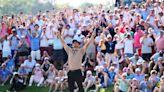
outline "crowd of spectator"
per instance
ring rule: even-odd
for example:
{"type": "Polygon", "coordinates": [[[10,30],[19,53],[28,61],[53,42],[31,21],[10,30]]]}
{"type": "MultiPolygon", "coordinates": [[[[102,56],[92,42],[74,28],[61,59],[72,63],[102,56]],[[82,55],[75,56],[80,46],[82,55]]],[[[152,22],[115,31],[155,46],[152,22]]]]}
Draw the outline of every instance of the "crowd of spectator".
{"type": "MultiPolygon", "coordinates": [[[[67,59],[68,57],[65,50],[64,50],[60,40],[57,36],[57,34],[61,33],[67,45],[71,47],[73,39],[76,39],[82,45],[87,42],[90,37],[92,32],[96,32],[96,36],[94,40],[89,46],[83,59],[83,64],[80,66],[83,74],[83,84],[85,91],[90,90],[100,91],[103,92],[106,87],[114,86],[113,91],[116,92],[164,92],[164,1],[158,2],[158,0],[146,0],[148,1],[139,3],[133,2],[124,2],[124,6],[117,6],[113,11],[103,9],[103,5],[99,5],[98,7],[88,7],[84,12],[77,9],[69,9],[69,8],[58,11],[53,11],[40,12],[36,15],[27,15],[21,12],[17,15],[5,15],[1,17],[0,34],[0,80],[1,86],[5,86],[9,81],[11,88],[7,91],[17,91],[23,89],[27,86],[31,86],[36,84],[37,87],[44,86],[49,87],[49,92],[55,92],[58,90],[62,91],[68,88],[67,78],[67,73],[69,70],[67,66],[67,59]]],[[[77,91],[79,89],[73,88],[77,91]]]]}

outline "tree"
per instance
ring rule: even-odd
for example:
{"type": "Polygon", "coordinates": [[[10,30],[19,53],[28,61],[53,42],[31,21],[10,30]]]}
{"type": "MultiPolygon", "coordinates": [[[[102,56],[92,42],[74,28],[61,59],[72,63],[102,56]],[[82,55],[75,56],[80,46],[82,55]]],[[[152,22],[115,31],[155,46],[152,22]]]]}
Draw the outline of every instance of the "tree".
{"type": "Polygon", "coordinates": [[[54,8],[54,6],[49,2],[43,4],[43,3],[38,2],[38,0],[0,0],[0,14],[2,15],[6,15],[17,14],[21,11],[25,13],[29,13],[33,12],[31,13],[35,14],[40,10],[44,11],[50,9],[54,8]]]}
{"type": "Polygon", "coordinates": [[[86,2],[82,4],[81,3],[80,8],[82,10],[86,10],[88,7],[92,7],[93,5],[93,4],[86,2]]]}

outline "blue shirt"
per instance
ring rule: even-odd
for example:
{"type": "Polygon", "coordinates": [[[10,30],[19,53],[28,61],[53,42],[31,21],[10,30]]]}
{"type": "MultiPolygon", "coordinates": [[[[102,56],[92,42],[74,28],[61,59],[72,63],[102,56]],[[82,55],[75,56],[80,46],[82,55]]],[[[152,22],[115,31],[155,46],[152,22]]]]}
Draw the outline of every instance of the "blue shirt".
{"type": "Polygon", "coordinates": [[[114,72],[109,71],[108,75],[109,77],[112,81],[112,83],[115,77],[116,73],[114,72]]]}
{"type": "Polygon", "coordinates": [[[12,70],[15,66],[15,64],[14,59],[10,59],[6,64],[6,68],[10,71],[12,71],[12,70]]]}
{"type": "Polygon", "coordinates": [[[134,74],[134,78],[135,78],[139,81],[143,81],[144,79],[144,75],[143,74],[137,75],[139,74],[134,74]]]}
{"type": "Polygon", "coordinates": [[[146,12],[146,10],[143,10],[142,9],[141,14],[143,18],[143,20],[146,20],[149,14],[149,13],[148,9],[146,12]]]}
{"type": "Polygon", "coordinates": [[[152,89],[148,88],[147,84],[152,85],[152,82],[150,81],[141,81],[140,86],[140,90],[143,92],[153,92],[152,89]]]}
{"type": "Polygon", "coordinates": [[[12,36],[14,37],[11,37],[11,49],[13,50],[17,50],[18,46],[17,48],[18,44],[19,41],[16,36],[12,36]]]}
{"type": "Polygon", "coordinates": [[[29,39],[30,37],[31,50],[35,51],[40,49],[40,37],[42,33],[42,30],[39,34],[39,36],[34,38],[35,37],[31,36],[29,32],[28,33],[29,39]]]}
{"type": "Polygon", "coordinates": [[[23,29],[20,30],[20,29],[17,30],[17,34],[20,40],[21,36],[25,36],[24,37],[27,35],[27,30],[23,29]]]}
{"type": "Polygon", "coordinates": [[[25,68],[19,68],[18,73],[21,74],[27,74],[28,73],[25,68]]]}
{"type": "Polygon", "coordinates": [[[4,82],[5,79],[6,81],[6,79],[11,73],[9,70],[5,69],[0,69],[0,76],[4,82]]]}
{"type": "Polygon", "coordinates": [[[126,80],[127,79],[133,79],[134,75],[132,74],[127,74],[126,80]]]}

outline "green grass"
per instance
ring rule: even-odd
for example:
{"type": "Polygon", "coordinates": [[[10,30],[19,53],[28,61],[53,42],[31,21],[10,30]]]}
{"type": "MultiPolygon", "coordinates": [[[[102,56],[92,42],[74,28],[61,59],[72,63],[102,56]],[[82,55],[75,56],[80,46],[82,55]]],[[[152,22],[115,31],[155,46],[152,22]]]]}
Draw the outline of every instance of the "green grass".
{"type": "MultiPolygon", "coordinates": [[[[34,86],[30,87],[27,87],[23,90],[19,92],[48,92],[49,87],[39,87],[34,86]]],[[[8,84],[4,86],[0,86],[0,92],[6,92],[6,90],[10,88],[10,85],[8,84]]],[[[113,88],[114,87],[111,87],[107,88],[105,92],[112,92],[113,88]]],[[[70,92],[68,91],[63,91],[66,92],[70,92]]]]}

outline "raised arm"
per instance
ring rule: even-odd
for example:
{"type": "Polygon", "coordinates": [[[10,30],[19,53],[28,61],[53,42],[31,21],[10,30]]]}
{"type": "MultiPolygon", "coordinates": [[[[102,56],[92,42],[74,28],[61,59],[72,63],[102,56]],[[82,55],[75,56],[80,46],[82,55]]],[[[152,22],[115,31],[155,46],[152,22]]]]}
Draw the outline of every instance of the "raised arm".
{"type": "Polygon", "coordinates": [[[64,49],[66,50],[67,54],[70,48],[65,42],[63,37],[62,37],[60,32],[57,32],[57,36],[60,40],[62,44],[64,47],[64,49]]]}
{"type": "Polygon", "coordinates": [[[94,37],[97,35],[95,34],[97,33],[93,32],[91,37],[87,43],[83,46],[84,51],[86,51],[86,50],[90,44],[94,39],[94,37]]]}
{"type": "Polygon", "coordinates": [[[42,33],[42,29],[39,34],[38,38],[41,38],[42,33]]]}
{"type": "Polygon", "coordinates": [[[27,30],[27,35],[30,39],[34,37],[31,36],[30,30],[27,30]]]}

